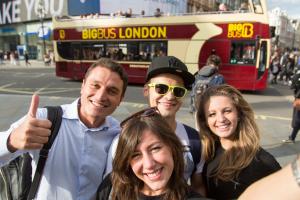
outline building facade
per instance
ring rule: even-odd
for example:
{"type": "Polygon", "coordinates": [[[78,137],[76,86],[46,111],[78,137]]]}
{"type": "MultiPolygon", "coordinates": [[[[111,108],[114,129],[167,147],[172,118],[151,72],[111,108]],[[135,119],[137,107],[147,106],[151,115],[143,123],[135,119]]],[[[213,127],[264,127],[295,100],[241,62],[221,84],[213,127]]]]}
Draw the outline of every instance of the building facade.
{"type": "Polygon", "coordinates": [[[300,49],[300,34],[299,19],[290,19],[286,12],[287,11],[284,11],[279,8],[275,8],[269,12],[270,24],[270,26],[274,26],[275,28],[275,36],[272,40],[273,47],[277,47],[282,49],[286,48],[293,49],[300,49]]]}
{"type": "Polygon", "coordinates": [[[0,4],[0,50],[3,52],[17,52],[21,59],[25,51],[28,51],[30,57],[35,58],[42,57],[43,47],[49,51],[52,49],[52,44],[51,40],[52,36],[51,31],[51,16],[62,15],[67,14],[67,5],[66,1],[62,0],[42,0],[42,2],[38,0],[2,0],[0,4]],[[43,10],[39,10],[39,3],[42,3],[43,6],[43,10]]]}

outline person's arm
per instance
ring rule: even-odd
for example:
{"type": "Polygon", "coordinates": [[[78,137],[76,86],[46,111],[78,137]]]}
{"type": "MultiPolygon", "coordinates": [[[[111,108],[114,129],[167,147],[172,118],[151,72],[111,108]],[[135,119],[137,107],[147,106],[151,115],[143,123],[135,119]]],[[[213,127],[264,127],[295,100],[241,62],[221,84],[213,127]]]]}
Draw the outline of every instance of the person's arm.
{"type": "Polygon", "coordinates": [[[258,181],[254,183],[246,189],[238,199],[241,200],[248,200],[265,199],[280,200],[284,199],[293,200],[298,200],[300,196],[300,157],[298,156],[296,160],[282,169],[258,181]]]}

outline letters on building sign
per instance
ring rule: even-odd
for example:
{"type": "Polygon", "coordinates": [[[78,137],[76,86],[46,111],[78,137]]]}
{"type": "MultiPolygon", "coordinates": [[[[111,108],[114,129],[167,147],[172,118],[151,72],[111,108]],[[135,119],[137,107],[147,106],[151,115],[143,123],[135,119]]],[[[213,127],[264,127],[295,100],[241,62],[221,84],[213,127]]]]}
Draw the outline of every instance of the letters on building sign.
{"type": "Polygon", "coordinates": [[[230,38],[250,38],[252,37],[254,33],[253,24],[249,23],[237,23],[235,24],[229,24],[228,27],[228,32],[227,37],[230,38]]]}
{"type": "Polygon", "coordinates": [[[19,9],[20,4],[20,0],[14,0],[16,1],[11,1],[3,2],[3,0],[1,4],[0,15],[0,24],[4,24],[16,22],[20,22],[20,16],[19,18],[20,11],[20,7],[19,9]]]}
{"type": "Polygon", "coordinates": [[[84,29],[82,32],[82,39],[89,39],[87,40],[96,39],[147,39],[167,38],[167,31],[166,26],[152,26],[150,27],[130,27],[110,28],[102,28],[84,29]]]}
{"type": "MultiPolygon", "coordinates": [[[[37,9],[38,3],[39,0],[2,0],[0,3],[0,24],[7,24],[26,21],[29,21],[33,19],[38,19],[38,13],[37,9]]],[[[65,0],[43,0],[44,3],[45,15],[49,17],[54,16],[61,15],[63,14],[64,6],[66,6],[66,2],[63,1],[65,0]]]]}

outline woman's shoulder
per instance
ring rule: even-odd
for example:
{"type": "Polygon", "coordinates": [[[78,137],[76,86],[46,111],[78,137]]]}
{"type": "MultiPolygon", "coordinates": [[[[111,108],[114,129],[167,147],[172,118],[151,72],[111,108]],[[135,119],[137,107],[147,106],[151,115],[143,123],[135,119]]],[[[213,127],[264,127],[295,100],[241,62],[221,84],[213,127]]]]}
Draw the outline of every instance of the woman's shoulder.
{"type": "Polygon", "coordinates": [[[269,168],[274,170],[275,171],[279,170],[280,168],[281,170],[281,166],[280,165],[272,154],[271,154],[264,149],[262,148],[260,148],[256,155],[256,160],[257,158],[258,162],[269,168]]]}

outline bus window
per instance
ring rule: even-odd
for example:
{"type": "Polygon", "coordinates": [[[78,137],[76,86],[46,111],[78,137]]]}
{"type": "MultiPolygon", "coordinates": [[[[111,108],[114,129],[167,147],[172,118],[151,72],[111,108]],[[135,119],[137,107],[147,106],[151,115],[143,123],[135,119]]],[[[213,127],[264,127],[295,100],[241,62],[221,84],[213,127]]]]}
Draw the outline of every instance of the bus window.
{"type": "Polygon", "coordinates": [[[58,42],[57,45],[58,53],[62,58],[70,60],[77,60],[81,59],[82,55],[81,54],[81,46],[80,42],[58,42]]]}
{"type": "Polygon", "coordinates": [[[122,60],[126,60],[125,58],[127,57],[128,51],[127,43],[123,43],[123,42],[121,43],[107,43],[106,46],[106,50],[105,48],[106,53],[106,57],[111,58],[111,59],[120,61],[122,60]]]}
{"type": "Polygon", "coordinates": [[[141,60],[144,61],[150,61],[154,58],[159,56],[163,56],[167,55],[167,43],[165,42],[141,42],[140,45],[140,50],[141,60]]]}
{"type": "Polygon", "coordinates": [[[76,60],[81,60],[82,58],[81,48],[81,44],[79,43],[80,42],[76,43],[75,42],[71,44],[71,48],[70,51],[73,51],[72,56],[73,54],[73,59],[76,60]]]}
{"type": "Polygon", "coordinates": [[[82,45],[82,60],[96,60],[102,57],[103,56],[104,44],[98,43],[83,42],[82,45]]]}
{"type": "Polygon", "coordinates": [[[233,41],[231,45],[230,64],[254,64],[255,62],[255,41],[233,41]]]}
{"type": "Polygon", "coordinates": [[[263,14],[263,11],[262,6],[260,0],[253,0],[254,12],[259,14],[263,14]]]}
{"type": "Polygon", "coordinates": [[[106,47],[105,49],[106,53],[106,57],[112,58],[112,59],[120,61],[122,60],[127,61],[133,61],[150,62],[155,57],[160,56],[167,55],[167,42],[146,42],[140,41],[142,42],[129,42],[115,43],[117,42],[111,43],[106,43],[106,47]]]}
{"type": "Polygon", "coordinates": [[[259,49],[260,58],[259,59],[258,71],[257,78],[258,79],[263,75],[266,69],[267,61],[267,43],[266,41],[262,41],[259,49]]]}
{"type": "Polygon", "coordinates": [[[151,47],[155,45],[154,44],[147,42],[141,42],[139,48],[140,49],[139,53],[141,61],[146,61],[150,62],[151,60],[151,53],[153,48],[151,47]]]}
{"type": "Polygon", "coordinates": [[[125,60],[130,61],[138,61],[139,59],[139,51],[138,42],[128,42],[127,45],[127,52],[128,52],[125,60]]]}

